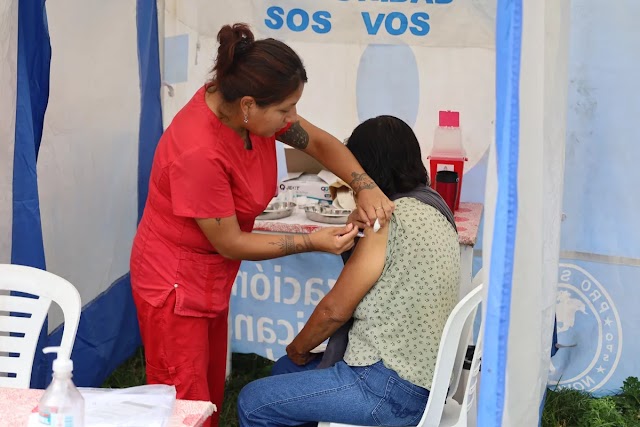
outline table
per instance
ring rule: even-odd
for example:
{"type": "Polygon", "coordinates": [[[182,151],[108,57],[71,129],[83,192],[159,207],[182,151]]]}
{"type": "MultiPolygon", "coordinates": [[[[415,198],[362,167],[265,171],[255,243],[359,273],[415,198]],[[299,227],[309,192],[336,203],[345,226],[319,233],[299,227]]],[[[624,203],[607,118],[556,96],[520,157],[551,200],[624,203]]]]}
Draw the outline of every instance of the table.
{"type": "MultiPolygon", "coordinates": [[[[28,418],[37,406],[38,402],[44,391],[39,389],[24,389],[0,388],[0,427],[23,427],[27,425],[28,418]]],[[[174,407],[173,414],[168,427],[200,427],[206,419],[211,416],[216,408],[212,402],[198,401],[176,400],[174,407]]]]}
{"type": "MultiPolygon", "coordinates": [[[[324,224],[309,220],[302,209],[296,209],[292,215],[283,219],[273,220],[255,220],[254,231],[273,232],[301,234],[308,234],[322,228],[336,226],[331,224],[324,224]]],[[[459,234],[459,240],[461,245],[466,245],[471,246],[475,245],[482,213],[483,205],[479,203],[460,203],[460,208],[456,211],[454,215],[459,234]]]]}
{"type": "MultiPolygon", "coordinates": [[[[460,203],[459,209],[455,211],[454,217],[458,231],[461,251],[461,276],[462,280],[460,290],[460,297],[464,296],[471,290],[471,286],[473,255],[473,248],[476,243],[483,209],[483,205],[479,203],[460,203]]],[[[261,220],[256,221],[254,227],[254,231],[286,233],[303,234],[311,233],[321,228],[332,226],[328,224],[321,224],[307,219],[305,214],[301,209],[297,209],[291,216],[278,220],[265,221],[261,220]]]]}
{"type": "MultiPolygon", "coordinates": [[[[274,360],[285,354],[286,346],[302,328],[317,304],[332,287],[343,268],[341,256],[315,252],[298,254],[276,259],[256,262],[243,261],[232,289],[230,317],[230,352],[253,353],[274,360]]],[[[454,215],[458,229],[461,255],[461,276],[460,297],[466,295],[472,288],[473,247],[476,243],[483,205],[475,203],[461,203],[460,208],[454,215]]],[[[255,221],[254,232],[297,234],[309,233],[330,225],[322,224],[308,220],[302,210],[298,210],[289,217],[270,221],[255,221]]]]}

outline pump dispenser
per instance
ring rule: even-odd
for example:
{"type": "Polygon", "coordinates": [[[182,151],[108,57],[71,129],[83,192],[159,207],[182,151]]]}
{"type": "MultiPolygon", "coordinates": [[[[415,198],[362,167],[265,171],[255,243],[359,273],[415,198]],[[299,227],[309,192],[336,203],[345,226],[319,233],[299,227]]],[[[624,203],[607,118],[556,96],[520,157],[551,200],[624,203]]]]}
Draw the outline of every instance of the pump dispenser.
{"type": "Polygon", "coordinates": [[[84,427],[84,399],[74,384],[72,380],[73,361],[67,355],[62,353],[60,347],[48,347],[43,349],[44,354],[54,352],[58,355],[53,364],[53,379],[40,400],[38,406],[38,416],[39,424],[54,427],[84,427]]]}

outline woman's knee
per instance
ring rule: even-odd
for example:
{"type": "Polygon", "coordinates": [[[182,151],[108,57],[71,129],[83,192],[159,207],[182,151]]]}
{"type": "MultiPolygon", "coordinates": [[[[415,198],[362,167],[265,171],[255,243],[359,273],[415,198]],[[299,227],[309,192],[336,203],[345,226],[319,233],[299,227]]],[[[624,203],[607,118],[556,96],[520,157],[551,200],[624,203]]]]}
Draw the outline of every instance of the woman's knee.
{"type": "Polygon", "coordinates": [[[257,380],[251,382],[243,387],[238,396],[237,405],[238,418],[241,426],[255,425],[255,412],[259,407],[263,405],[263,401],[265,393],[265,388],[261,386],[261,380],[257,380]],[[249,423],[250,420],[253,423],[249,423]]]}
{"type": "Polygon", "coordinates": [[[238,412],[246,414],[250,412],[255,408],[260,406],[265,393],[265,388],[260,386],[262,381],[259,379],[249,383],[242,388],[238,396],[237,403],[238,412]]]}

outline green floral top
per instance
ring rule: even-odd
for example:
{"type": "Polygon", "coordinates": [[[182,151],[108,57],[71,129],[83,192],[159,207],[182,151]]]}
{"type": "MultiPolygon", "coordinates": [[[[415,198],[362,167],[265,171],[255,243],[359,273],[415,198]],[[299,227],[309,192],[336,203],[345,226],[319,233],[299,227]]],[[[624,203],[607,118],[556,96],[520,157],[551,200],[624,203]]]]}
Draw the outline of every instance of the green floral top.
{"type": "Polygon", "coordinates": [[[385,265],[381,276],[354,311],[354,323],[349,333],[349,342],[344,359],[349,366],[367,366],[382,360],[384,364],[409,382],[427,389],[431,387],[439,345],[443,329],[448,317],[458,300],[460,276],[460,252],[457,233],[444,216],[436,209],[413,198],[403,198],[395,201],[396,207],[390,225],[385,265]]]}

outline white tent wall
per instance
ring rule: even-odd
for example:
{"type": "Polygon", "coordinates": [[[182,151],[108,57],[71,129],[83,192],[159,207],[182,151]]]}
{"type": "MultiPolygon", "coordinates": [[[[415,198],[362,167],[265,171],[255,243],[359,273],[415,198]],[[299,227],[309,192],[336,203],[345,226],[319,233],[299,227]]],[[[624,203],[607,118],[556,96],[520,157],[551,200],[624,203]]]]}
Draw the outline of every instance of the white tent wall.
{"type": "MultiPolygon", "coordinates": [[[[50,95],[38,164],[40,203],[47,269],[67,279],[78,288],[83,302],[89,303],[129,270],[129,254],[136,227],[137,201],[138,124],[140,112],[138,65],[136,46],[136,6],[134,2],[107,2],[96,0],[59,0],[46,3],[52,50],[50,95]]],[[[59,313],[50,315],[49,327],[52,331],[62,320],[59,313]]]]}
{"type": "Polygon", "coordinates": [[[2,95],[0,99],[0,263],[9,263],[11,259],[13,189],[12,191],[16,105],[17,53],[17,30],[18,0],[5,0],[0,3],[0,88],[2,88],[2,95]]]}
{"type": "Polygon", "coordinates": [[[559,292],[557,301],[558,343],[572,347],[560,348],[552,360],[554,370],[548,384],[589,391],[598,395],[615,393],[627,377],[640,375],[640,362],[637,334],[640,316],[637,303],[640,299],[640,230],[638,224],[640,168],[636,166],[640,152],[638,122],[640,115],[640,82],[638,78],[640,34],[636,20],[640,14],[640,2],[629,0],[607,2],[586,0],[572,2],[566,161],[563,208],[566,218],[562,224],[561,245],[561,267],[558,273],[559,292]]]}
{"type": "MultiPolygon", "coordinates": [[[[493,30],[496,0],[480,0],[467,3],[460,2],[449,8],[445,5],[428,5],[434,21],[441,15],[450,21],[437,21],[442,28],[456,27],[459,36],[446,38],[414,37],[395,41],[396,46],[379,46],[380,37],[361,38],[359,34],[366,34],[360,13],[388,13],[392,10],[411,11],[423,7],[415,4],[400,5],[352,2],[323,4],[308,0],[263,1],[245,0],[224,2],[163,0],[166,12],[164,16],[164,45],[163,80],[172,87],[163,89],[163,116],[165,128],[177,112],[209,77],[217,49],[215,37],[222,25],[237,22],[248,22],[258,37],[275,37],[285,41],[301,55],[310,78],[298,108],[299,114],[341,139],[347,137],[357,123],[373,116],[386,113],[398,115],[413,126],[421,144],[424,157],[430,152],[439,109],[449,109],[462,111],[460,120],[469,160],[465,166],[465,173],[472,170],[485,156],[493,132],[494,98],[493,90],[494,70],[493,30]],[[265,26],[269,9],[275,3],[286,11],[296,8],[310,12],[327,9],[332,14],[332,30],[327,34],[316,34],[311,31],[295,32],[284,27],[273,31],[265,26]],[[476,34],[478,42],[470,42],[464,34],[476,34]],[[354,16],[359,21],[343,22],[343,16],[354,16]],[[474,64],[473,73],[469,73],[468,64],[474,64]]],[[[478,194],[464,193],[466,200],[482,199],[481,189],[478,194]]]]}
{"type": "Polygon", "coordinates": [[[566,0],[524,0],[523,5],[523,23],[520,92],[520,145],[518,173],[518,216],[513,277],[505,395],[505,410],[502,426],[538,426],[539,411],[546,388],[549,368],[559,253],[559,238],[562,202],[566,116],[570,2],[566,0]]]}
{"type": "MultiPolygon", "coordinates": [[[[74,380],[79,386],[97,386],[139,346],[140,338],[129,283],[129,256],[138,215],[139,149],[142,145],[139,124],[142,112],[138,57],[140,4],[133,2],[114,2],[70,0],[39,2],[14,1],[9,8],[2,2],[0,19],[8,24],[0,27],[0,53],[15,56],[15,27],[19,26],[18,60],[2,62],[1,83],[13,94],[14,106],[7,105],[3,96],[0,112],[4,118],[16,115],[18,124],[2,122],[1,144],[11,155],[9,159],[2,155],[1,189],[10,209],[21,208],[19,221],[1,210],[3,261],[12,261],[46,269],[71,281],[81,293],[83,308],[72,357],[75,361],[74,380]],[[5,68],[14,73],[17,61],[20,81],[6,77],[5,68]],[[38,132],[45,106],[42,139],[38,132]],[[10,255],[4,255],[7,233],[10,255]],[[40,252],[39,242],[44,242],[44,253],[40,252]],[[20,155],[14,161],[11,149],[20,155]],[[12,186],[21,190],[10,194],[12,186]]],[[[62,315],[54,305],[49,317],[49,336],[42,336],[41,345],[58,345],[62,331],[62,315]]],[[[50,359],[35,357],[31,386],[42,387],[50,381],[50,359]]]]}
{"type": "MultiPolygon", "coordinates": [[[[520,85],[520,128],[518,186],[518,217],[511,301],[504,408],[502,426],[537,426],[545,383],[589,391],[599,395],[615,393],[627,376],[638,376],[637,347],[632,338],[639,321],[636,290],[631,284],[638,282],[640,261],[637,243],[640,236],[636,223],[639,198],[635,197],[640,171],[634,166],[640,151],[633,142],[638,136],[636,117],[640,114],[640,100],[628,94],[637,93],[640,87],[636,74],[640,61],[633,53],[640,42],[640,34],[633,18],[640,13],[640,4],[634,1],[607,3],[595,1],[588,2],[524,1],[521,80],[520,85]],[[571,347],[560,348],[550,364],[552,321],[556,310],[560,343],[571,347]]],[[[496,158],[493,149],[490,154],[487,181],[484,240],[485,267],[489,267],[495,214],[495,196],[497,187],[496,158]]]]}

